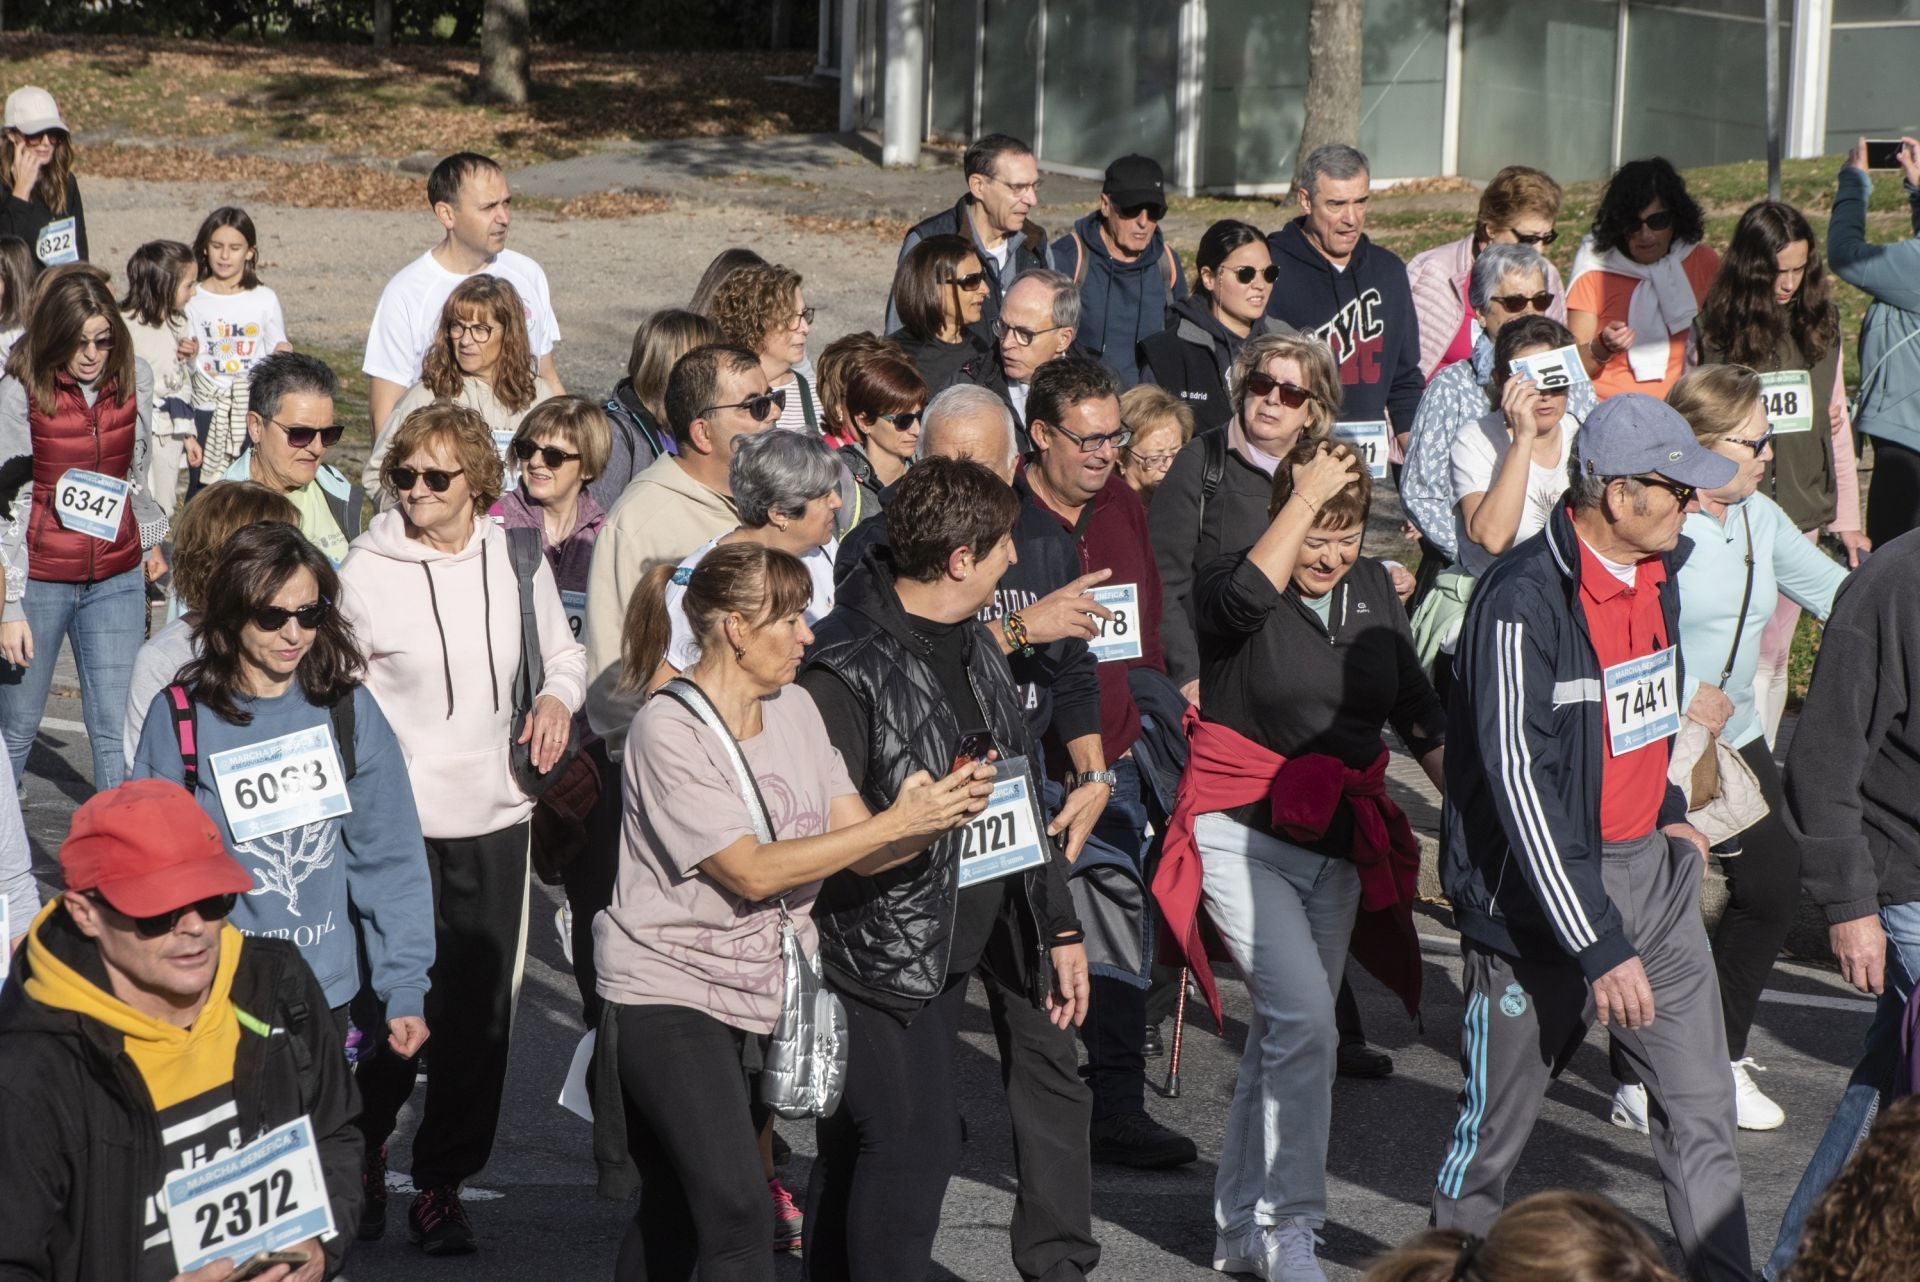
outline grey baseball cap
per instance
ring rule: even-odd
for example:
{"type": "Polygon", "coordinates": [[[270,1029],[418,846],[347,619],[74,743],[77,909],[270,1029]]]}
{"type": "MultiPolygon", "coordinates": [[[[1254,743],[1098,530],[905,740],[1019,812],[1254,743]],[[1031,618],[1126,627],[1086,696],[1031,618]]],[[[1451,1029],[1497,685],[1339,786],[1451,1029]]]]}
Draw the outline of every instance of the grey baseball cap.
{"type": "Polygon", "coordinates": [[[1601,401],[1578,430],[1575,446],[1588,474],[1604,477],[1625,477],[1657,474],[1672,481],[1702,489],[1725,487],[1737,476],[1737,463],[1700,445],[1685,418],[1659,398],[1639,393],[1622,393],[1601,401]]]}

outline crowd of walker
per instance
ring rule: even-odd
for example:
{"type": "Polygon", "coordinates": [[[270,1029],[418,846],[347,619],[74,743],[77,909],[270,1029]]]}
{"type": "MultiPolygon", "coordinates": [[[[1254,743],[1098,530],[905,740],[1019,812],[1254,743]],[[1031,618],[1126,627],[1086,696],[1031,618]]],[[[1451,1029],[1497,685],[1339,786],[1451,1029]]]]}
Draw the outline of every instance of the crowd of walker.
{"type": "Polygon", "coordinates": [[[1755,202],[1717,252],[1680,174],[1662,158],[1625,163],[1607,183],[1565,278],[1540,251],[1560,236],[1561,187],[1537,168],[1505,168],[1482,191],[1471,235],[1403,261],[1368,238],[1369,163],[1343,144],[1304,157],[1296,215],[1273,230],[1216,221],[1188,259],[1163,238],[1164,174],[1147,156],[1116,159],[1093,208],[1052,239],[1034,219],[1042,177],[1026,144],[993,134],[967,148],[959,200],[910,230],[876,324],[813,353],[803,275],[740,247],[717,256],[684,306],[641,319],[625,375],[602,404],[568,393],[553,362],[561,332],[543,268],[512,248],[509,176],[483,155],[447,156],[424,187],[441,238],[393,276],[370,313],[371,456],[357,477],[327,461],[343,434],[335,372],[298,348],[242,208],[213,209],[188,242],[141,244],[116,291],[89,259],[75,148],[53,97],[29,87],[7,97],[0,160],[0,566],[0,888],[12,958],[0,1004],[0,1277],[63,1279],[327,1278],[389,1231],[388,1139],[415,1098],[405,1235],[430,1256],[481,1246],[460,1194],[495,1146],[535,878],[565,887],[557,927],[595,1043],[586,1074],[601,1192],[638,1202],[609,1270],[616,1279],[768,1282],[784,1250],[817,1282],[924,1279],[963,1139],[953,1068],[970,983],[985,990],[1013,1134],[1012,1267],[1033,1282],[1086,1278],[1098,1263],[1092,1167],[1183,1168],[1197,1147],[1146,1109],[1145,1072],[1188,985],[1219,1019],[1218,963],[1243,981],[1251,1011],[1214,1180],[1215,1270],[1280,1282],[1319,1282],[1335,1075],[1386,1076],[1343,976],[1350,956],[1418,1013],[1417,840],[1385,784],[1391,755],[1409,755],[1444,795],[1440,871],[1462,949],[1461,1088],[1425,1231],[1370,1266],[1380,1282],[1673,1280],[1643,1229],[1591,1193],[1506,1194],[1549,1086],[1599,1020],[1611,1033],[1615,1125],[1648,1134],[1688,1278],[1753,1279],[1736,1131],[1782,1125],[1748,1052],[1756,1005],[1804,892],[1825,915],[1844,980],[1880,998],[1864,1050],[1759,1273],[1796,1282],[1914,1277],[1920,1138],[1902,1017],[1920,967],[1920,539],[1920,279],[1920,142],[1898,149],[1915,238],[1869,242],[1867,144],[1840,170],[1824,246],[1792,205],[1755,202]],[[60,887],[42,904],[17,797],[63,649],[71,646],[96,786],[58,849],[60,887]],[[1774,751],[1800,612],[1826,626],[1783,771],[1774,751]],[[1362,554],[1374,491],[1394,486],[1421,551],[1412,568],[1362,554]],[[1850,405],[1829,271],[1869,293],[1850,405]],[[775,1116],[812,1119],[816,1152],[801,1200],[783,1185],[775,1116]],[[1698,900],[1712,858],[1731,898],[1709,936],[1698,900]],[[1868,519],[1855,458],[1874,454],[1868,519]]]}

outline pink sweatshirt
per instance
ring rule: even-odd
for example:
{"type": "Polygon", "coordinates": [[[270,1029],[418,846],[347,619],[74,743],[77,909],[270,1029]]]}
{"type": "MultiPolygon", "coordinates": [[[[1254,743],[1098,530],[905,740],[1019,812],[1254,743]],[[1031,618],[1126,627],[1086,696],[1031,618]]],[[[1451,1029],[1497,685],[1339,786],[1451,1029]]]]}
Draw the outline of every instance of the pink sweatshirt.
{"type": "MultiPolygon", "coordinates": [[[[533,807],[510,773],[509,744],[513,685],[521,656],[519,592],[505,535],[489,518],[476,518],[473,537],[461,551],[446,554],[408,537],[398,510],[381,513],[353,543],[341,568],[343,615],[350,621],[368,664],[367,685],[392,724],[406,757],[424,835],[433,838],[475,837],[524,822],[533,807]]],[[[533,584],[545,672],[544,693],[577,713],[585,699],[585,649],[574,640],[554,579],[543,558],[533,584]]]]}

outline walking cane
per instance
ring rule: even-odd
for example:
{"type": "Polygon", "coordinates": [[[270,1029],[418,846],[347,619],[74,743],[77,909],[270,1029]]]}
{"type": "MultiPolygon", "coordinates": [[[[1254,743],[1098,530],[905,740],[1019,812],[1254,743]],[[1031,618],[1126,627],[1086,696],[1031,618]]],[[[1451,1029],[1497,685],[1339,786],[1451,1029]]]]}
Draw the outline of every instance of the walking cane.
{"type": "Polygon", "coordinates": [[[1169,1059],[1169,1071],[1165,1095],[1170,1098],[1178,1098],[1180,1094],[1180,1065],[1190,969],[1184,966],[1180,973],[1175,1015],[1175,1025],[1169,1059]]]}

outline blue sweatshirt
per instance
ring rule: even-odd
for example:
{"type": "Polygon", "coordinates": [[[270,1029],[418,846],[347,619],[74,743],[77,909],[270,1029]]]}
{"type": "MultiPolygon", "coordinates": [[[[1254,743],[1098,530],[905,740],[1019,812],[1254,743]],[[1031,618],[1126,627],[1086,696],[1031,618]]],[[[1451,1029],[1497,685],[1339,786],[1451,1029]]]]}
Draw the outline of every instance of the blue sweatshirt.
{"type": "MultiPolygon", "coordinates": [[[[227,750],[261,744],[300,731],[322,727],[332,748],[331,710],[309,702],[297,682],[281,697],[237,700],[253,714],[249,726],[230,725],[204,706],[195,707],[200,772],[195,797],[220,827],[226,848],[253,876],[256,888],[242,896],[231,920],[245,934],[292,940],[313,970],[334,1009],[347,1004],[363,983],[350,908],[358,915],[376,994],[386,1003],[388,1020],[421,1016],[435,949],[432,887],[406,762],[390,725],[364,685],[354,690],[355,775],[345,786],[351,812],[238,842],[220,796],[211,758],[227,750]]],[[[185,771],[165,690],[150,704],[131,777],[164,779],[184,785],[185,771]]]]}
{"type": "Polygon", "coordinates": [[[1876,244],[1866,240],[1866,213],[1873,180],[1868,173],[1848,167],[1841,169],[1829,221],[1827,256],[1835,275],[1870,295],[1873,300],[1862,321],[1858,352],[1861,381],[1854,425],[1857,431],[1920,450],[1920,189],[1906,186],[1913,236],[1892,243],[1876,244]]]}
{"type": "Polygon", "coordinates": [[[1054,243],[1051,257],[1059,270],[1077,276],[1081,303],[1081,317],[1074,345],[1080,352],[1103,362],[1120,375],[1123,387],[1130,388],[1141,380],[1138,359],[1139,343],[1167,328],[1170,305],[1189,296],[1187,283],[1177,255],[1171,255],[1160,231],[1156,229],[1145,252],[1131,263],[1115,259],[1107,248],[1097,210],[1078,219],[1072,232],[1054,243]],[[1168,288],[1168,258],[1172,263],[1172,290],[1168,288]]]}

